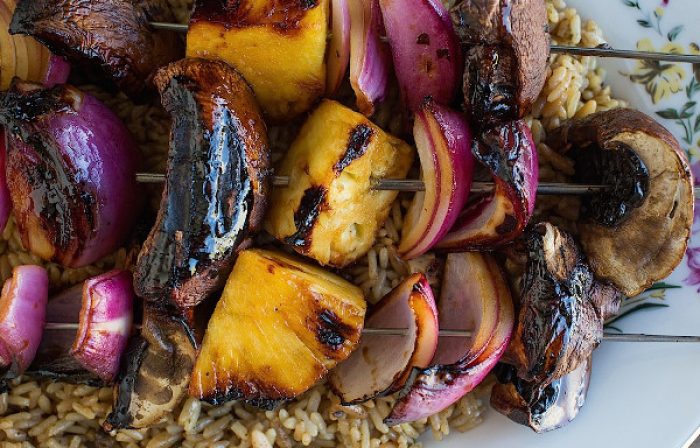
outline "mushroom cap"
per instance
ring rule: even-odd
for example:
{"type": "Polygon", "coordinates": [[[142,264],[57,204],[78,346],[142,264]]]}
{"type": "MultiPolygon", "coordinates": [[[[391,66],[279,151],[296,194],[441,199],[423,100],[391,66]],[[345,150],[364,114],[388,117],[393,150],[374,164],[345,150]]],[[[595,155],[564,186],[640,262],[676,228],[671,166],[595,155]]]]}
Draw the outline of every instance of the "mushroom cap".
{"type": "Polygon", "coordinates": [[[528,258],[515,333],[509,347],[511,362],[517,367],[518,377],[526,381],[546,384],[564,376],[577,369],[590,355],[602,339],[604,319],[618,312],[620,293],[615,289],[596,280],[574,239],[568,234],[550,223],[542,222],[528,228],[525,236],[528,258]]]}
{"type": "Polygon", "coordinates": [[[529,427],[537,433],[544,433],[564,426],[574,419],[585,402],[589,384],[591,371],[592,357],[588,357],[577,369],[550,383],[528,382],[518,378],[513,367],[503,364],[495,369],[498,381],[492,389],[490,402],[492,407],[515,422],[529,427]]]}
{"type": "Polygon", "coordinates": [[[451,13],[457,34],[468,49],[465,59],[464,92],[465,96],[465,108],[472,116],[472,121],[495,123],[522,118],[529,113],[545,83],[550,41],[545,0],[465,0],[453,7],[451,13]]]}
{"type": "MultiPolygon", "coordinates": [[[[632,109],[615,109],[594,114],[582,120],[567,122],[550,134],[547,144],[565,154],[575,151],[594,157],[593,151],[618,151],[622,148],[631,149],[647,170],[648,181],[643,199],[631,206],[627,204],[624,218],[607,224],[589,215],[579,224],[580,240],[591,267],[598,278],[608,281],[629,297],[639,294],[656,282],[668,276],[682,260],[690,237],[694,211],[693,180],[687,157],[678,142],[668,130],[643,113],[632,109]]],[[[604,193],[602,199],[624,201],[628,198],[615,198],[604,193]]]]}

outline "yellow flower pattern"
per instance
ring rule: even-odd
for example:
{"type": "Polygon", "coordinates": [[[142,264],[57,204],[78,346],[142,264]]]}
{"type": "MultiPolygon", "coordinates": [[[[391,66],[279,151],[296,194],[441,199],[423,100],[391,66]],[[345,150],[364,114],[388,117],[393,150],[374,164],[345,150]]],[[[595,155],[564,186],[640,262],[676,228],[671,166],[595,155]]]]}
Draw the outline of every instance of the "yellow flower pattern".
{"type": "MultiPolygon", "coordinates": [[[[643,85],[654,105],[659,104],[658,110],[654,110],[655,118],[672,130],[686,150],[692,165],[692,170],[696,177],[696,186],[700,184],[700,64],[693,65],[646,61],[638,61],[632,73],[622,73],[633,82],[643,85]]],[[[653,0],[618,0],[634,11],[634,16],[638,25],[652,32],[648,33],[658,42],[660,37],[665,43],[657,50],[650,37],[637,41],[637,48],[642,51],[654,51],[700,55],[700,46],[697,42],[687,42],[687,47],[678,43],[679,36],[685,38],[690,34],[686,28],[690,23],[677,23],[670,27],[664,20],[671,1],[665,0],[660,4],[653,0]],[[645,7],[654,4],[653,10],[645,7]]],[[[700,285],[700,247],[698,240],[700,233],[700,206],[697,206],[695,216],[694,236],[688,249],[686,262],[691,273],[683,282],[688,285],[700,285]]],[[[666,288],[679,286],[662,284],[655,288],[665,293],[666,288]]],[[[648,294],[648,298],[662,298],[657,290],[648,294]]],[[[694,34],[698,27],[693,27],[694,34]]],[[[648,305],[643,303],[640,307],[648,305]]]]}
{"type": "MultiPolygon", "coordinates": [[[[687,74],[683,66],[679,64],[669,63],[657,61],[640,60],[630,78],[634,82],[645,85],[645,89],[650,95],[654,104],[683,90],[685,86],[685,82],[687,74]]],[[[685,53],[685,49],[679,44],[672,42],[665,44],[661,49],[657,50],[654,46],[649,38],[645,38],[637,43],[637,49],[641,51],[648,51],[653,52],[657,51],[682,54],[685,53]]]]}
{"type": "MultiPolygon", "coordinates": [[[[624,74],[633,82],[644,86],[653,104],[666,106],[654,111],[657,118],[679,126],[679,138],[685,145],[691,159],[697,159],[700,153],[700,98],[700,64],[692,65],[653,61],[638,61],[632,71],[624,74]],[[680,106],[678,102],[685,102],[680,106]]],[[[649,37],[638,41],[637,48],[642,51],[700,55],[700,47],[697,42],[689,42],[685,45],[679,43],[679,37],[688,35],[685,23],[669,25],[664,20],[671,1],[665,0],[660,4],[653,0],[619,0],[626,6],[634,10],[637,24],[651,32],[649,37]],[[665,42],[658,49],[653,42],[658,42],[658,36],[665,42]],[[643,4],[656,4],[653,9],[647,9],[643,4]]]]}

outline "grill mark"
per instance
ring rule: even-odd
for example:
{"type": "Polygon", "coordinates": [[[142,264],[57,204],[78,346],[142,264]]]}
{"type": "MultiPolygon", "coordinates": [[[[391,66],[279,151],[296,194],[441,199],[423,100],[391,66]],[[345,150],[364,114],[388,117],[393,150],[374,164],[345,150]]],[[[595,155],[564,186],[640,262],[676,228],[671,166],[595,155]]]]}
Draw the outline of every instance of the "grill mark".
{"type": "Polygon", "coordinates": [[[333,169],[336,175],[340,175],[342,171],[354,161],[362,157],[366,152],[374,135],[374,130],[369,126],[365,124],[362,124],[355,127],[350,133],[349,139],[346,147],[346,151],[340,159],[334,166],[333,169]]]}
{"type": "Polygon", "coordinates": [[[322,186],[315,186],[306,190],[294,215],[294,221],[296,229],[295,233],[285,239],[285,243],[297,247],[308,248],[311,244],[311,233],[314,225],[323,209],[325,202],[327,190],[322,186]]]}
{"type": "Polygon", "coordinates": [[[40,118],[44,115],[54,113],[69,113],[76,110],[78,106],[77,99],[65,86],[57,86],[50,89],[41,89],[37,87],[36,90],[30,90],[33,85],[29,84],[22,84],[20,88],[17,84],[10,89],[2,100],[2,105],[0,108],[0,121],[4,124],[8,124],[12,121],[20,121],[30,123],[40,118]],[[20,92],[13,90],[19,87],[20,92]]]}
{"type": "Polygon", "coordinates": [[[134,418],[129,411],[131,406],[131,401],[136,383],[135,378],[137,377],[148,347],[148,343],[142,337],[134,338],[130,341],[128,350],[125,354],[126,366],[124,371],[117,383],[117,394],[113,409],[106,419],[105,424],[108,428],[124,428],[130,426],[134,418]]]}
{"type": "Polygon", "coordinates": [[[324,345],[335,351],[342,349],[344,344],[348,337],[352,335],[357,330],[342,322],[332,311],[325,309],[318,316],[316,332],[317,339],[324,345]]]}
{"type": "Polygon", "coordinates": [[[597,145],[589,145],[584,148],[575,147],[569,153],[575,164],[576,171],[575,176],[576,181],[583,183],[596,183],[612,185],[612,188],[596,195],[585,196],[582,200],[582,215],[601,225],[611,227],[617,226],[625,222],[630,216],[632,212],[643,205],[649,193],[649,171],[645,163],[631,147],[621,142],[613,142],[606,148],[601,148],[597,145]]]}

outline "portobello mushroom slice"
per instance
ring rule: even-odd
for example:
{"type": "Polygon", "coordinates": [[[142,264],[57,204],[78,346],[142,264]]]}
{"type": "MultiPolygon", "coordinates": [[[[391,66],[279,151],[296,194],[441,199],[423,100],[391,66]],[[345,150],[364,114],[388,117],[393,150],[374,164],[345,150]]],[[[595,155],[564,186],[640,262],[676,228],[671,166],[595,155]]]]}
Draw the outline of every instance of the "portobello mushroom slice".
{"type": "Polygon", "coordinates": [[[155,32],[149,26],[149,21],[173,22],[174,18],[165,0],[136,1],[132,0],[18,0],[9,33],[30,35],[46,46],[55,54],[68,58],[71,63],[82,66],[89,72],[95,72],[106,78],[136,101],[143,102],[148,99],[148,91],[153,89],[152,82],[156,69],[181,57],[184,51],[181,39],[173,33],[155,32]]]}
{"type": "Polygon", "coordinates": [[[138,295],[148,301],[181,310],[195,306],[222,287],[232,268],[237,251],[249,245],[251,238],[260,226],[266,208],[270,179],[270,156],[265,124],[251,89],[243,78],[230,66],[222,62],[199,59],[185,59],[161,69],[154,80],[161,92],[163,105],[173,118],[166,184],[156,222],[142,248],[135,271],[135,286],[138,295]]]}
{"type": "Polygon", "coordinates": [[[546,66],[549,55],[549,39],[545,0],[465,0],[451,9],[451,14],[456,31],[466,46],[464,84],[465,109],[475,125],[492,125],[504,121],[518,120],[528,114],[542,89],[546,78],[546,66]]]}
{"type": "Polygon", "coordinates": [[[572,237],[549,223],[538,223],[525,234],[528,257],[518,319],[514,337],[509,348],[510,357],[521,379],[545,385],[574,371],[587,359],[602,340],[604,320],[616,313],[620,303],[620,293],[614,288],[600,283],[596,280],[572,237]]]}
{"type": "Polygon", "coordinates": [[[617,109],[591,115],[584,120],[567,122],[549,135],[549,144],[574,160],[576,165],[576,181],[584,183],[599,183],[612,185],[611,190],[584,198],[582,209],[582,220],[579,224],[580,241],[596,277],[611,283],[629,297],[639,294],[656,282],[668,276],[682,260],[690,236],[694,212],[693,181],[687,157],[677,141],[670,132],[641,112],[629,109],[617,109]]]}
{"type": "Polygon", "coordinates": [[[564,426],[574,419],[585,402],[589,384],[591,371],[591,356],[583,361],[575,370],[560,378],[548,383],[527,382],[518,378],[514,367],[502,364],[494,370],[499,381],[492,389],[490,402],[492,407],[512,420],[518,423],[529,427],[538,433],[544,433],[564,426]]]}
{"type": "Polygon", "coordinates": [[[120,376],[114,390],[114,407],[102,425],[107,432],[123,428],[146,428],[162,421],[176,410],[186,396],[191,374],[195,361],[197,344],[191,325],[185,319],[164,315],[159,310],[146,306],[140,336],[132,338],[126,352],[120,376]]]}

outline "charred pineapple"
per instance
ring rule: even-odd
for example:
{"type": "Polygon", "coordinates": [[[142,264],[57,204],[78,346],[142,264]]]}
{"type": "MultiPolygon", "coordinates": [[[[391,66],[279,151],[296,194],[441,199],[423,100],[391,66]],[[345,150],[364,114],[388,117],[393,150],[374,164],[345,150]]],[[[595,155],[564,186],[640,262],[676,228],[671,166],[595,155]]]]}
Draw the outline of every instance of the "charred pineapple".
{"type": "Polygon", "coordinates": [[[276,121],[284,121],[308,110],[325,90],[326,67],[324,62],[326,45],[329,8],[329,0],[245,0],[233,1],[211,0],[196,0],[187,38],[187,56],[224,60],[240,71],[251,85],[264,111],[269,118],[276,121]]]}
{"type": "Polygon", "coordinates": [[[365,117],[333,101],[324,100],[303,126],[280,168],[279,175],[291,177],[289,187],[276,189],[273,193],[265,225],[266,230],[281,241],[293,246],[296,251],[317,260],[320,264],[342,267],[358,259],[371,248],[377,231],[385,220],[398,193],[394,191],[376,191],[371,189],[372,179],[387,178],[405,178],[413,160],[413,150],[402,141],[384,132],[365,117]]]}
{"type": "Polygon", "coordinates": [[[231,399],[243,399],[259,406],[269,408],[281,401],[292,399],[311,387],[339,362],[347,358],[358,342],[362,329],[366,306],[360,290],[339,277],[280,253],[256,249],[241,252],[221,298],[209,322],[193,373],[189,391],[191,396],[216,404],[231,399]]]}

